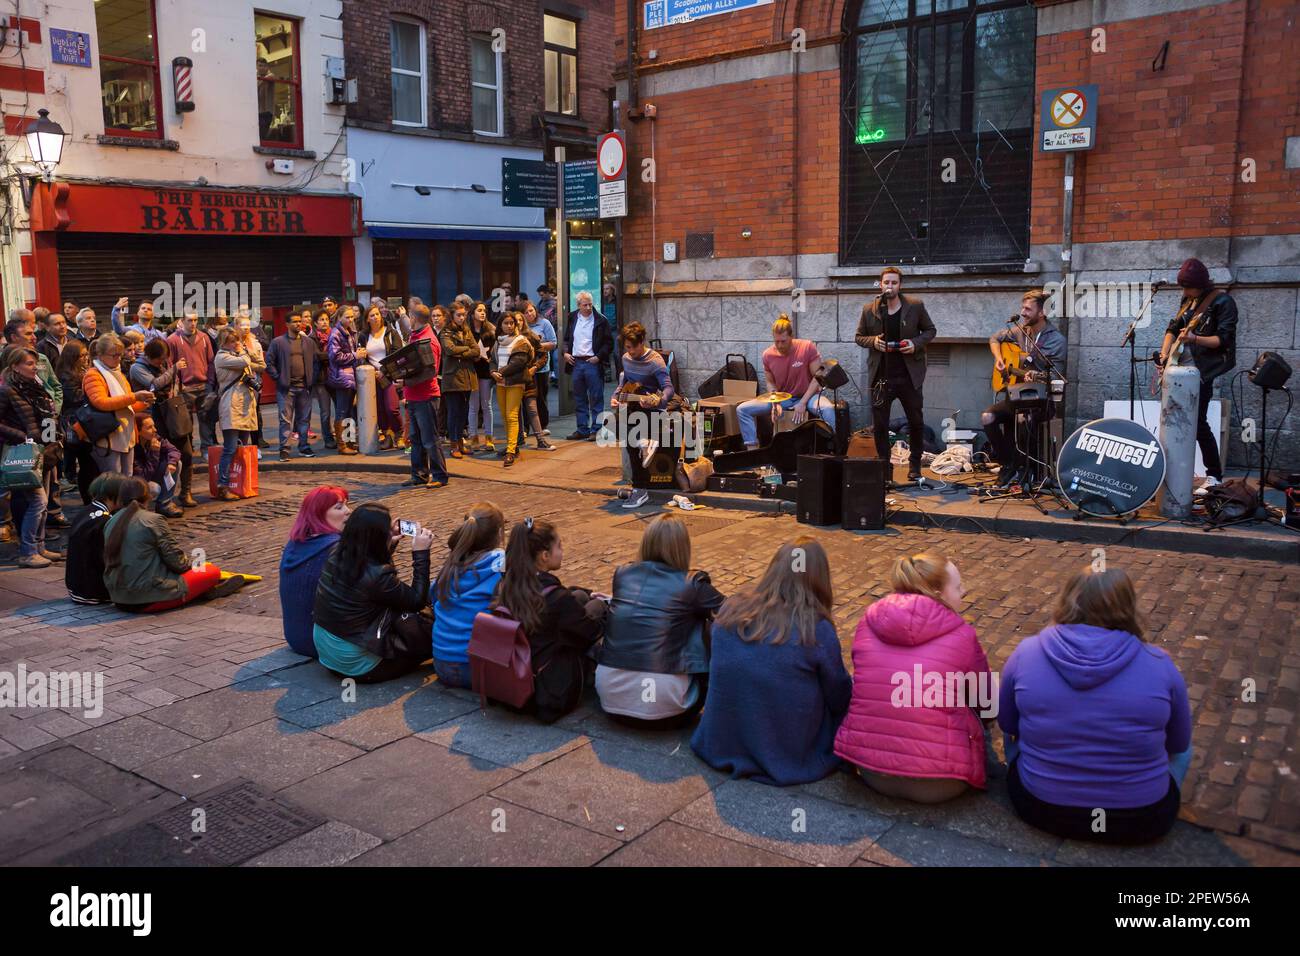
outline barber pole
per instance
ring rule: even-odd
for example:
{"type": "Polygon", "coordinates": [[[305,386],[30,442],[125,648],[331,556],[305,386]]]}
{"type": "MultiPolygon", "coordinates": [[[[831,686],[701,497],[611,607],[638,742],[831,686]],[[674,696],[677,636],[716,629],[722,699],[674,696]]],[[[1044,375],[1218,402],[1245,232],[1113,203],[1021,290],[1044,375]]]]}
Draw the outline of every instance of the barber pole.
{"type": "Polygon", "coordinates": [[[191,73],[193,61],[186,57],[177,57],[172,60],[173,72],[175,109],[177,113],[185,113],[195,110],[195,105],[192,98],[192,90],[191,73]]]}

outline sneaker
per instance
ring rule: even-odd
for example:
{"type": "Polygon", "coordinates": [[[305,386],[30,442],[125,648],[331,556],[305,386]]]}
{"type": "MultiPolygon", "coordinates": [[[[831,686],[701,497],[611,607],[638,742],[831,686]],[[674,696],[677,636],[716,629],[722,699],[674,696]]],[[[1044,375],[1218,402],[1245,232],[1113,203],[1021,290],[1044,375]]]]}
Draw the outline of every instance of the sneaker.
{"type": "Polygon", "coordinates": [[[19,557],[17,563],[19,567],[30,568],[44,568],[49,566],[54,562],[40,554],[34,554],[32,555],[19,557]]]}
{"type": "Polygon", "coordinates": [[[286,449],[281,449],[279,452],[279,462],[287,462],[291,461],[291,457],[289,451],[286,449]]]}
{"type": "Polygon", "coordinates": [[[517,456],[513,453],[509,453],[507,452],[504,457],[504,467],[510,468],[515,462],[517,456]]]}
{"type": "Polygon", "coordinates": [[[1221,485],[1221,481],[1212,476],[1207,476],[1202,484],[1192,492],[1194,496],[1201,496],[1207,494],[1211,488],[1221,485]]]}
{"type": "Polygon", "coordinates": [[[595,442],[599,434],[596,432],[591,432],[586,435],[584,440],[590,442],[595,442]]]}
{"type": "Polygon", "coordinates": [[[907,475],[908,481],[919,481],[922,477],[921,467],[914,465],[909,467],[907,475]]]}
{"type": "Polygon", "coordinates": [[[543,428],[541,434],[544,436],[550,436],[551,432],[549,428],[543,428]]]}
{"type": "Polygon", "coordinates": [[[51,562],[57,562],[64,561],[66,557],[66,553],[43,549],[40,554],[51,562]]]}
{"type": "Polygon", "coordinates": [[[309,447],[303,447],[299,449],[299,457],[308,458],[314,458],[315,456],[313,450],[309,447]]]}
{"type": "Polygon", "coordinates": [[[639,489],[634,491],[630,497],[620,505],[624,509],[634,509],[640,507],[649,501],[648,491],[643,489],[639,489]]]}
{"type": "Polygon", "coordinates": [[[538,438],[536,446],[537,450],[548,451],[555,451],[557,447],[547,442],[542,438],[538,438]]]}
{"type": "Polygon", "coordinates": [[[567,440],[574,441],[585,441],[589,439],[587,433],[580,431],[576,431],[567,436],[567,440]]]}
{"type": "Polygon", "coordinates": [[[411,477],[400,483],[404,487],[426,487],[429,483],[429,479],[411,477]]]}
{"type": "Polygon", "coordinates": [[[211,589],[207,593],[208,598],[218,598],[227,596],[234,593],[243,587],[247,583],[247,579],[243,575],[233,574],[231,576],[220,581],[211,589]]]}

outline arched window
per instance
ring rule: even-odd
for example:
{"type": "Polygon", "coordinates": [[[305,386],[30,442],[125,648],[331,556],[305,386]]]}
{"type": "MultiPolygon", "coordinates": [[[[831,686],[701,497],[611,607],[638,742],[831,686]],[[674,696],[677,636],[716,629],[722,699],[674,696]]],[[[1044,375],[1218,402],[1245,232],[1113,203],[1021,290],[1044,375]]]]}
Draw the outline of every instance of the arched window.
{"type": "Polygon", "coordinates": [[[1035,10],[1026,0],[855,0],[846,7],[842,117],[842,209],[840,255],[842,263],[983,263],[1021,261],[1028,257],[1030,180],[1033,151],[1035,10]]]}

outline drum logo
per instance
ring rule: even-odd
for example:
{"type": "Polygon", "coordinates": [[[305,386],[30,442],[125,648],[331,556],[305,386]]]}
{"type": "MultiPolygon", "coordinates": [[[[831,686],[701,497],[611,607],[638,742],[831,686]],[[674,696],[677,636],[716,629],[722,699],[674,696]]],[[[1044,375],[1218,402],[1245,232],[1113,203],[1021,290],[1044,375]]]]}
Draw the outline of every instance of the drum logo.
{"type": "Polygon", "coordinates": [[[1145,443],[1092,428],[1083,427],[1075,446],[1082,452],[1097,454],[1096,464],[1100,465],[1107,459],[1139,465],[1145,469],[1151,469],[1159,454],[1159,444],[1154,440],[1145,443]]]}

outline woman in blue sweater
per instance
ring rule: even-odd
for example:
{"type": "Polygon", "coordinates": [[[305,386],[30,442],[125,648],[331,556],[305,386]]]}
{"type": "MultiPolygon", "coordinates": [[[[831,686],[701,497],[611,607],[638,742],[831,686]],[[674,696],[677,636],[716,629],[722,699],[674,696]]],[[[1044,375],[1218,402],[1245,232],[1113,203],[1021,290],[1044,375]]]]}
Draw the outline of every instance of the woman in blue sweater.
{"type": "Polygon", "coordinates": [[[1131,581],[1121,569],[1079,572],[1067,582],[1053,611],[1054,624],[1017,646],[1001,674],[998,721],[1007,739],[1008,791],[1017,813],[1030,824],[1065,838],[1116,844],[1144,843],[1166,834],[1180,811],[1180,787],[1191,757],[1191,715],[1185,683],[1166,651],[1144,642],[1131,581]]]}
{"type": "Polygon", "coordinates": [[[430,588],[429,602],[434,605],[435,621],[432,634],[434,667],[439,680],[448,686],[466,688],[471,686],[468,647],[475,617],[489,608],[505,567],[503,544],[504,515],[494,504],[481,502],[472,505],[462,524],[450,535],[448,557],[430,588]]]}
{"type": "Polygon", "coordinates": [[[847,709],[852,689],[832,619],[833,593],[827,555],[814,538],[802,537],[779,548],[762,579],[729,599],[718,612],[713,629],[708,701],[690,745],[697,755],[715,769],[763,783],[783,786],[815,781],[831,773],[841,763],[833,752],[834,735],[847,709]]]}
{"type": "Polygon", "coordinates": [[[320,486],[307,493],[301,505],[280,563],[279,585],[285,638],[291,649],[297,653],[315,658],[317,653],[313,637],[313,607],[320,574],[330,551],[338,541],[350,512],[347,491],[340,487],[320,486]]]}

